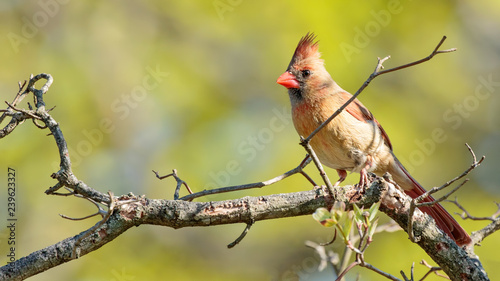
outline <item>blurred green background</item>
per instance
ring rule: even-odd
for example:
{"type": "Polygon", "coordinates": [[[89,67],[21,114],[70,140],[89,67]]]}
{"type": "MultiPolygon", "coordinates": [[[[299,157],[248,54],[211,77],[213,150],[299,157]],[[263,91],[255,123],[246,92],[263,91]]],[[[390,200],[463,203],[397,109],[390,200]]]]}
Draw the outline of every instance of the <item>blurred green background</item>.
{"type": "MultiPolygon", "coordinates": [[[[166,174],[175,168],[194,191],[223,186],[266,180],[295,167],[305,155],[289,116],[289,103],[286,90],[274,82],[286,68],[299,39],[309,31],[317,33],[326,68],[344,89],[354,93],[374,69],[377,57],[392,56],[385,64],[386,69],[427,56],[444,35],[449,36],[442,49],[457,47],[458,52],[441,55],[424,64],[376,78],[360,97],[388,132],[397,156],[425,187],[439,186],[469,167],[472,159],[464,144],[469,143],[478,156],[487,155],[484,164],[472,173],[470,182],[455,195],[463,205],[475,216],[488,216],[496,211],[495,201],[499,201],[500,131],[500,3],[496,1],[344,1],[284,2],[226,0],[204,1],[101,1],[38,0],[39,1],[0,1],[0,100],[12,101],[17,90],[17,82],[42,72],[53,74],[54,82],[45,98],[48,107],[57,106],[51,114],[60,124],[69,146],[75,175],[95,189],[105,192],[144,194],[150,198],[172,198],[175,185],[173,179],[157,180],[151,170],[166,174]]],[[[131,229],[99,250],[35,276],[33,280],[334,280],[331,268],[317,273],[318,256],[304,245],[304,241],[326,242],[333,233],[307,216],[256,223],[243,241],[232,250],[225,247],[244,230],[244,224],[175,230],[156,226],[143,226],[131,229]]],[[[55,183],[49,176],[58,169],[58,155],[53,139],[27,121],[0,142],[0,206],[6,203],[7,166],[17,170],[17,256],[21,257],[78,233],[96,223],[98,218],[78,222],[61,219],[58,214],[79,217],[95,211],[92,205],[82,199],[47,196],[42,192],[55,183]]],[[[407,236],[401,232],[377,235],[366,256],[367,261],[397,277],[402,269],[408,274],[412,262],[416,262],[415,276],[422,276],[427,269],[417,263],[422,259],[432,262],[419,247],[408,242],[407,236]]],[[[312,187],[302,178],[297,176],[266,188],[208,197],[200,200],[217,200],[306,190],[312,187]]],[[[492,279],[500,277],[499,237],[496,233],[475,250],[492,279]]],[[[5,227],[0,227],[0,262],[5,265],[8,234],[5,227]]],[[[359,272],[362,280],[382,280],[365,269],[356,269],[348,276],[353,280],[359,272]]],[[[468,232],[483,228],[488,222],[461,221],[468,232]]],[[[2,207],[0,226],[6,223],[6,207],[2,207]]],[[[311,165],[307,170],[320,183],[319,177],[311,165]]],[[[453,204],[443,203],[450,212],[459,211],[453,204]]],[[[359,175],[349,175],[348,183],[356,182],[359,175]]],[[[332,179],[337,179],[335,171],[327,170],[332,179]]],[[[332,249],[341,252],[343,247],[337,243],[332,249]]]]}

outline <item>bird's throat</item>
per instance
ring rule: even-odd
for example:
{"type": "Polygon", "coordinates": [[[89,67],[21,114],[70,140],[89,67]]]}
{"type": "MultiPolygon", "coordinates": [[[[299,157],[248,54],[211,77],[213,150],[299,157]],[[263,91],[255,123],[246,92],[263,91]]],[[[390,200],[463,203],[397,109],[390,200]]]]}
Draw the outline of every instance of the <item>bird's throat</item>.
{"type": "Polygon", "coordinates": [[[303,91],[299,88],[291,88],[287,90],[290,98],[290,101],[292,105],[295,104],[302,102],[304,98],[303,95],[303,91]]]}

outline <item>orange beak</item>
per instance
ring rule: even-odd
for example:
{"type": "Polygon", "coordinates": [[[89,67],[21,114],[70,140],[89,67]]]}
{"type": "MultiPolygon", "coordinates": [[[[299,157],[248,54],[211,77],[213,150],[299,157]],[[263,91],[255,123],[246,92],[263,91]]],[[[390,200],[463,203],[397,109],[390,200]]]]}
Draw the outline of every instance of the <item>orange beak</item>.
{"type": "Polygon", "coordinates": [[[277,83],[287,88],[287,89],[294,88],[300,88],[300,84],[296,78],[292,73],[287,71],[288,72],[283,73],[277,80],[277,83]]]}

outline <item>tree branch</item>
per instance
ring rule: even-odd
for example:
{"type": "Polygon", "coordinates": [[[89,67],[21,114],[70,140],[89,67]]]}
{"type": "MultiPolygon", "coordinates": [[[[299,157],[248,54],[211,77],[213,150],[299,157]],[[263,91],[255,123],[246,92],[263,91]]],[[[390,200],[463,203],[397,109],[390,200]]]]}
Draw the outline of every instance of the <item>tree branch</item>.
{"type": "Polygon", "coordinates": [[[409,219],[409,212],[412,199],[399,189],[392,184],[388,182],[388,190],[382,198],[380,210],[396,221],[404,230],[408,232],[409,221],[413,221],[413,233],[420,238],[416,243],[435,261],[452,280],[489,280],[477,256],[473,253],[471,248],[465,249],[461,248],[438,228],[435,222],[431,217],[416,209],[412,220],[409,219]]]}
{"type": "MultiPolygon", "coordinates": [[[[115,198],[117,206],[107,219],[99,222],[95,226],[88,230],[24,257],[0,268],[0,280],[22,280],[56,266],[74,259],[73,252],[77,245],[78,251],[76,257],[80,257],[98,249],[111,241],[133,226],[138,226],[143,224],[160,225],[177,229],[185,227],[206,226],[240,223],[250,223],[264,220],[313,214],[317,208],[325,206],[329,202],[336,200],[350,201],[348,196],[341,196],[337,198],[331,198],[325,187],[319,187],[312,190],[300,192],[256,197],[246,197],[238,199],[214,202],[189,202],[181,200],[172,200],[150,199],[130,195],[126,195],[115,198]]],[[[365,203],[371,205],[376,197],[376,192],[371,192],[369,197],[365,198],[365,203]]],[[[380,193],[383,185],[379,184],[372,187],[380,193]]]]}

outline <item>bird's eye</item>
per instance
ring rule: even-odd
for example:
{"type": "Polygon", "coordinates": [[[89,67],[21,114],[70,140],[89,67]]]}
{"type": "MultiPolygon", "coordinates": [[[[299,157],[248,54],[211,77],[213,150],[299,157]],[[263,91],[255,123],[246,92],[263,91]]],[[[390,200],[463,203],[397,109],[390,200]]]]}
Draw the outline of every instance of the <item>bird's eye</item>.
{"type": "Polygon", "coordinates": [[[311,71],[307,69],[303,70],[302,71],[302,75],[304,78],[308,78],[311,74],[311,71]]]}

